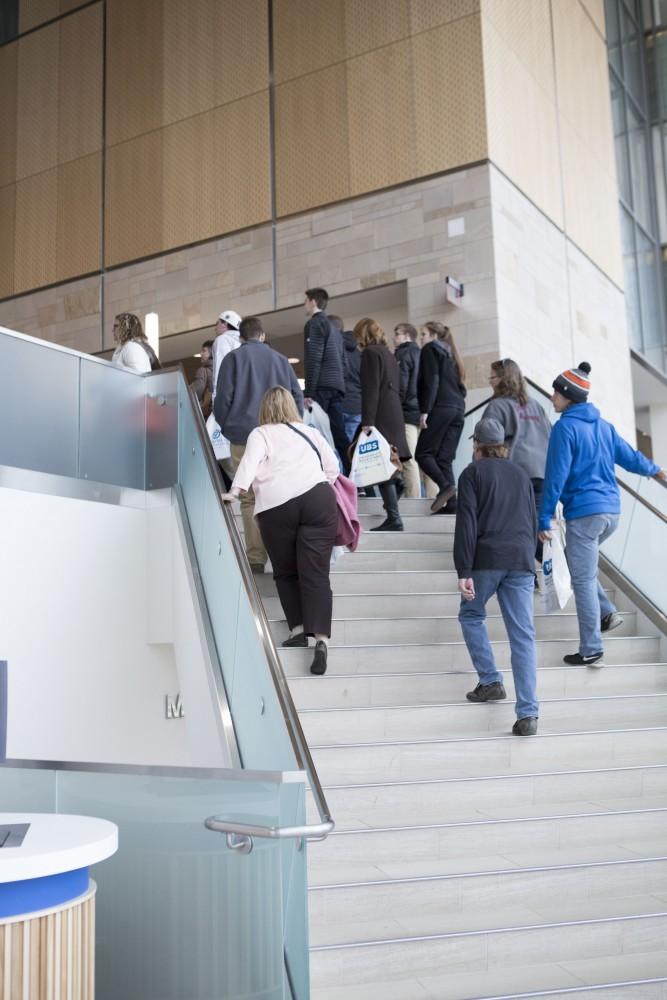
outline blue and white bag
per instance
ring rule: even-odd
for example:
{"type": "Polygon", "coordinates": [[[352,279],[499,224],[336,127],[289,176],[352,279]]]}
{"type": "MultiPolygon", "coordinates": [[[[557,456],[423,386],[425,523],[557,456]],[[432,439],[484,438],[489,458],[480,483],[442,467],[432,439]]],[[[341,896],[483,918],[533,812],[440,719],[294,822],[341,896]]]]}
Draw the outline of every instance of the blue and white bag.
{"type": "Polygon", "coordinates": [[[350,478],[358,488],[369,486],[385,482],[393,476],[396,470],[391,461],[391,447],[381,433],[374,426],[367,435],[362,429],[357,440],[351,465],[350,478]]]}
{"type": "Polygon", "coordinates": [[[231,456],[231,450],[230,443],[224,436],[212,412],[207,419],[206,424],[207,431],[213,448],[216,460],[223,460],[231,456]]]}

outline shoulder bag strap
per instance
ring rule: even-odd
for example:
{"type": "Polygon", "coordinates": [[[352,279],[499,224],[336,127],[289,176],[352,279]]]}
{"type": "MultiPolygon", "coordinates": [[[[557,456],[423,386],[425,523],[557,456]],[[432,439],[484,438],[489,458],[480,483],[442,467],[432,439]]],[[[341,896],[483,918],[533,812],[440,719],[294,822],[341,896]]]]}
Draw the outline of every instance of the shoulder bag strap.
{"type": "Polygon", "coordinates": [[[309,437],[305,434],[297,429],[292,424],[286,423],[285,426],[289,427],[293,432],[297,434],[304,439],[317,455],[322,471],[324,471],[321,456],[319,450],[309,437]]]}

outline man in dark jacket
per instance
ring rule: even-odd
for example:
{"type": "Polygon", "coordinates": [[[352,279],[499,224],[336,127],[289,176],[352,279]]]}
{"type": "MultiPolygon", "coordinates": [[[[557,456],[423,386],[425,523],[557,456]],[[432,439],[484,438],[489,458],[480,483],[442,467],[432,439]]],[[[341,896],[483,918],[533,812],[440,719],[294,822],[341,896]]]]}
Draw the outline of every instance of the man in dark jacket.
{"type": "Polygon", "coordinates": [[[304,308],[308,318],[304,328],[305,406],[309,408],[314,400],[328,415],[333,439],[344,467],[348,470],[347,450],[348,440],[346,436],[342,403],[345,392],[342,334],[330,321],[325,311],[328,301],[328,293],[321,287],[306,290],[304,308]]]}
{"type": "Polygon", "coordinates": [[[353,441],[361,421],[361,380],[360,376],[361,360],[361,355],[352,331],[345,331],[342,319],[337,316],[329,316],[330,322],[338,329],[342,336],[344,353],[343,353],[345,393],[342,402],[345,432],[348,442],[353,441]]]}
{"type": "Polygon", "coordinates": [[[458,501],[454,545],[454,561],[458,576],[458,587],[462,597],[459,619],[468,651],[479,678],[477,687],[466,695],[470,702],[502,701],[506,696],[502,675],[496,666],[486,626],[486,603],[496,593],[509,640],[516,697],[516,722],[511,732],[522,737],[537,733],[538,704],[536,690],[536,651],[533,615],[534,575],[533,570],[537,523],[532,485],[526,473],[508,460],[503,427],[496,419],[482,419],[475,425],[473,461],[461,474],[458,485],[458,501]]]}
{"type": "MultiPolygon", "coordinates": [[[[220,367],[214,403],[214,415],[223,433],[229,440],[234,471],[238,468],[250,433],[258,425],[259,411],[262,398],[269,389],[279,385],[291,391],[299,411],[303,413],[303,396],[292,367],[286,358],[265,344],[265,334],[260,320],[254,317],[246,317],[240,324],[241,347],[225,355],[220,367]]],[[[250,491],[241,497],[241,511],[244,525],[246,552],[253,571],[263,573],[267,557],[254,517],[254,494],[250,491]]]]}
{"type": "MultiPolygon", "coordinates": [[[[417,388],[420,359],[420,349],[417,342],[419,333],[410,323],[399,323],[394,330],[395,355],[401,374],[401,384],[403,395],[402,405],[407,443],[412,455],[415,456],[420,430],[420,411],[417,388]]],[[[413,458],[403,464],[403,477],[405,485],[405,498],[421,498],[421,477],[417,461],[413,458]]],[[[430,478],[426,477],[426,495],[433,500],[437,494],[437,487],[430,478]]]]}

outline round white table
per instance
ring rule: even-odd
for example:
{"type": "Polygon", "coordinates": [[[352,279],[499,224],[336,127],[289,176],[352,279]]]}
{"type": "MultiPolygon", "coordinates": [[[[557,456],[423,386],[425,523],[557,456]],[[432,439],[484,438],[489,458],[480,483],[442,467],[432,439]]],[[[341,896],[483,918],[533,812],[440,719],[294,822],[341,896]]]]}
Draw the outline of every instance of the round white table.
{"type": "Polygon", "coordinates": [[[111,857],[119,846],[117,825],[105,820],[76,815],[0,813],[0,997],[40,996],[40,1000],[51,1000],[57,996],[80,1000],[94,1000],[95,884],[89,874],[89,866],[111,857]]]}

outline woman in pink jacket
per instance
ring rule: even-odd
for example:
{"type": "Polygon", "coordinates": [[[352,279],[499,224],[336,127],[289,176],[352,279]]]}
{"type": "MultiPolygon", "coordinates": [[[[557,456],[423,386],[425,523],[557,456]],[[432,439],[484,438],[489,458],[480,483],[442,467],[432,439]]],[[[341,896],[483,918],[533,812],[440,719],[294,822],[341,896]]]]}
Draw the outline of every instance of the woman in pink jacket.
{"type": "Polygon", "coordinates": [[[307,647],[310,634],[315,638],[314,657],[310,669],[313,674],[324,674],[327,666],[327,641],[331,634],[332,596],[329,576],[331,556],[337,529],[337,503],[332,485],[340,473],[338,459],[329,445],[317,430],[302,423],[291,393],[279,385],[268,391],[262,399],[258,426],[249,434],[244,455],[235,474],[230,493],[222,495],[224,500],[232,500],[252,487],[255,495],[255,514],[264,545],[270,558],[281,604],[290,630],[289,638],[282,645],[288,647],[307,647]]]}

